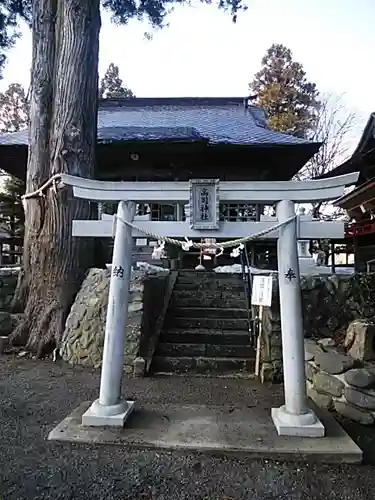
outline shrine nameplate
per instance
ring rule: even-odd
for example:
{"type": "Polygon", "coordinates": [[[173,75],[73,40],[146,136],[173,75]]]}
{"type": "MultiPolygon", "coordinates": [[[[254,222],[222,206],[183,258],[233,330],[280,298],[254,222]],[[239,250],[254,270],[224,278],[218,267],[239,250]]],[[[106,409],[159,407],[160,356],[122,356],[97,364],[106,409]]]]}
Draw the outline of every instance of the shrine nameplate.
{"type": "Polygon", "coordinates": [[[210,229],[215,230],[219,229],[219,179],[192,179],[190,182],[190,228],[197,230],[205,230],[210,229]]]}

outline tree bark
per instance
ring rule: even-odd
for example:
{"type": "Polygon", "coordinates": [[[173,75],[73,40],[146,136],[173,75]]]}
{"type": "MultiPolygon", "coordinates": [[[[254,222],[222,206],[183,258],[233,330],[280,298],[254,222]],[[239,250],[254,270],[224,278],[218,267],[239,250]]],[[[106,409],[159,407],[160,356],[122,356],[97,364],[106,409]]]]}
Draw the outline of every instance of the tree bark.
{"type": "MultiPolygon", "coordinates": [[[[26,192],[33,192],[42,185],[49,177],[49,132],[51,120],[53,96],[53,83],[55,60],[55,31],[57,0],[34,0],[32,15],[32,58],[30,102],[29,147],[26,184],[26,192]]],[[[13,311],[21,312],[25,310],[29,293],[29,287],[31,279],[31,259],[30,248],[31,242],[38,233],[43,199],[32,199],[27,202],[27,211],[25,208],[25,226],[23,260],[23,267],[18,279],[18,283],[12,305],[13,311]]],[[[10,340],[23,342],[27,341],[27,325],[22,325],[22,330],[14,332],[10,340]]]]}
{"type": "MultiPolygon", "coordinates": [[[[33,18],[33,62],[32,77],[30,143],[27,180],[27,193],[36,190],[51,176],[58,173],[65,173],[90,178],[94,174],[97,118],[98,67],[100,19],[100,0],[35,0],[33,18]]],[[[93,240],[72,237],[72,219],[89,219],[91,210],[89,202],[75,199],[67,189],[61,190],[48,189],[42,197],[28,199],[26,206],[26,213],[23,276],[20,280],[14,306],[25,306],[25,321],[11,334],[11,342],[26,343],[26,348],[40,357],[51,351],[59,343],[70,308],[93,257],[93,240]]]]}

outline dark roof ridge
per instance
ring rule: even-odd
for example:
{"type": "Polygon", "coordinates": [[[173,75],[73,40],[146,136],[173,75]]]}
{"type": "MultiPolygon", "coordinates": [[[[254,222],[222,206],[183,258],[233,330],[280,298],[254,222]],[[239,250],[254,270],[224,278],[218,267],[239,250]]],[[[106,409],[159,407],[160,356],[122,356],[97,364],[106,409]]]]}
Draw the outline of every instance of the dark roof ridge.
{"type": "Polygon", "coordinates": [[[239,96],[235,97],[137,97],[131,98],[121,97],[103,98],[99,99],[99,109],[102,109],[114,107],[124,107],[165,106],[226,106],[241,105],[245,108],[250,107],[260,109],[260,107],[249,103],[250,98],[247,96],[239,96]]]}

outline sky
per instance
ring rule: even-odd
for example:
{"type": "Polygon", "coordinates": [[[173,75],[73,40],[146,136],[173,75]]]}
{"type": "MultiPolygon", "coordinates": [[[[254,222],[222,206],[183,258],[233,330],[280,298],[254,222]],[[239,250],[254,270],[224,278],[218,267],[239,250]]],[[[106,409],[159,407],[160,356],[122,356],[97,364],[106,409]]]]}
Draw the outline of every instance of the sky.
{"type": "MultiPolygon", "coordinates": [[[[358,117],[355,135],[356,142],[371,112],[375,111],[375,65],[373,56],[375,52],[375,0],[247,0],[248,11],[239,15],[237,23],[233,25],[230,15],[218,10],[214,5],[203,5],[193,0],[193,6],[178,6],[168,17],[169,26],[153,33],[152,40],[147,40],[143,35],[152,28],[145,22],[133,20],[126,26],[117,27],[110,22],[110,14],[104,13],[102,17],[99,70],[102,77],[110,61],[118,64],[123,81],[138,97],[231,96],[244,96],[248,94],[248,84],[259,69],[263,55],[273,43],[282,43],[291,49],[295,60],[303,64],[309,80],[315,82],[322,93],[344,94],[344,105],[358,117]]],[[[18,82],[27,87],[29,83],[31,56],[31,33],[24,27],[22,38],[9,53],[9,59],[0,86],[0,90],[5,89],[9,83],[18,82]]]]}

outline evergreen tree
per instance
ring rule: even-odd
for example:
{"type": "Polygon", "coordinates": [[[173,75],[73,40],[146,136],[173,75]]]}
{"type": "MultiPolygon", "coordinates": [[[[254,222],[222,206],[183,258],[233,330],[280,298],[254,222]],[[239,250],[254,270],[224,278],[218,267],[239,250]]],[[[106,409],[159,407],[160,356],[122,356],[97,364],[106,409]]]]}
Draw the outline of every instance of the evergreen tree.
{"type": "MultiPolygon", "coordinates": [[[[94,174],[97,126],[98,70],[100,20],[100,6],[111,11],[116,22],[124,24],[133,18],[148,18],[154,26],[163,26],[164,20],[172,5],[186,0],[144,0],[9,0],[5,3],[0,1],[0,7],[6,3],[11,7],[16,22],[19,17],[27,17],[24,9],[32,7],[31,15],[33,38],[30,101],[30,123],[29,127],[30,145],[28,159],[26,189],[28,193],[35,192],[52,176],[61,172],[92,179],[94,174]]],[[[93,241],[88,238],[72,238],[72,220],[77,219],[89,219],[92,215],[90,205],[83,200],[72,198],[66,203],[66,195],[60,190],[46,189],[42,196],[28,198],[26,203],[23,266],[13,304],[13,310],[24,310],[24,318],[11,335],[9,341],[15,344],[26,344],[26,348],[40,357],[51,351],[59,344],[70,308],[85,276],[87,269],[93,265],[93,241]]],[[[245,8],[240,0],[217,0],[217,6],[230,12],[235,22],[238,11],[245,8]]],[[[0,50],[2,37],[7,31],[0,21],[0,50]]],[[[202,0],[208,4],[212,0],[202,0]]]]}
{"type": "Polygon", "coordinates": [[[318,92],[315,84],[307,80],[302,64],[293,61],[291,50],[280,44],[273,44],[268,50],[262,60],[262,68],[255,76],[249,87],[251,92],[255,94],[256,102],[267,111],[269,126],[274,130],[289,133],[298,137],[307,137],[314,128],[319,107],[318,92]]]}
{"type": "Polygon", "coordinates": [[[132,91],[128,88],[123,86],[123,81],[119,75],[119,67],[114,64],[115,63],[110,63],[102,80],[100,85],[99,96],[102,98],[134,98],[135,96],[132,91]]]}
{"type": "MultiPolygon", "coordinates": [[[[25,183],[15,177],[7,176],[3,183],[0,193],[0,225],[7,232],[10,239],[11,263],[15,263],[15,250],[16,246],[21,246],[21,242],[24,236],[24,212],[22,204],[22,196],[25,192],[25,183]]],[[[27,128],[29,117],[29,107],[24,88],[18,83],[9,84],[9,86],[5,92],[0,93],[0,133],[16,132],[27,128]]]]}
{"type": "Polygon", "coordinates": [[[7,58],[7,51],[12,48],[20,35],[19,26],[20,19],[30,24],[31,18],[32,0],[0,0],[0,78],[2,78],[2,74],[7,58]]]}
{"type": "Polygon", "coordinates": [[[22,196],[25,192],[25,183],[22,181],[14,177],[9,177],[5,180],[0,193],[0,226],[7,232],[10,239],[11,263],[15,263],[15,250],[16,246],[21,246],[24,235],[24,225],[25,217],[22,202],[22,196]]]}
{"type": "Polygon", "coordinates": [[[29,119],[29,106],[25,90],[21,84],[17,83],[11,83],[6,91],[0,93],[0,132],[16,132],[27,128],[29,119]]]}

